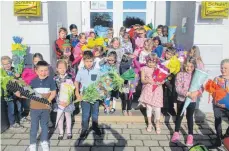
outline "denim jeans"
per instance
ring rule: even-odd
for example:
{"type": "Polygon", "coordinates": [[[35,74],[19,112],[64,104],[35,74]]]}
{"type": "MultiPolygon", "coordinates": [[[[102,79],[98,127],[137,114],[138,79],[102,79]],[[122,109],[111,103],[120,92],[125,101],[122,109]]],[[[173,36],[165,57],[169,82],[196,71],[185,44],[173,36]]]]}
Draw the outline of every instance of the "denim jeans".
{"type": "Polygon", "coordinates": [[[50,113],[51,112],[47,109],[32,109],[30,110],[31,122],[30,139],[30,144],[35,144],[37,139],[37,134],[39,127],[39,123],[40,121],[41,131],[42,129],[41,135],[41,139],[40,137],[41,142],[46,141],[48,141],[48,125],[50,113]]]}
{"type": "Polygon", "coordinates": [[[92,117],[92,122],[94,123],[98,123],[99,106],[99,101],[95,101],[97,102],[93,104],[83,101],[81,102],[82,112],[82,129],[83,131],[88,129],[89,127],[90,113],[92,117]]]}
{"type": "Polygon", "coordinates": [[[18,100],[14,101],[14,100],[12,101],[7,101],[8,109],[8,116],[9,122],[11,126],[15,123],[15,106],[16,104],[16,108],[18,112],[17,117],[18,115],[19,122],[21,118],[22,109],[21,111],[21,102],[18,100]]]}

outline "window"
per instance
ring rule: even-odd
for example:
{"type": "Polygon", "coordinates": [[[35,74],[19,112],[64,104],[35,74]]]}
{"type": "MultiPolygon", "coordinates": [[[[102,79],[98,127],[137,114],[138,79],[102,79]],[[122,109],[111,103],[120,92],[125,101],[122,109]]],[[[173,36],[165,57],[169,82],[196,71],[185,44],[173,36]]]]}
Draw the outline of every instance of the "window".
{"type": "Polygon", "coordinates": [[[124,1],[123,4],[123,9],[146,9],[146,1],[124,1]]]}
{"type": "Polygon", "coordinates": [[[127,27],[125,28],[130,28],[131,25],[137,24],[144,25],[146,22],[146,13],[144,12],[124,12],[123,15],[123,26],[127,27]]]}
{"type": "Polygon", "coordinates": [[[94,28],[94,26],[99,25],[101,25],[105,27],[113,27],[113,13],[111,12],[90,12],[90,28],[94,28]]]}

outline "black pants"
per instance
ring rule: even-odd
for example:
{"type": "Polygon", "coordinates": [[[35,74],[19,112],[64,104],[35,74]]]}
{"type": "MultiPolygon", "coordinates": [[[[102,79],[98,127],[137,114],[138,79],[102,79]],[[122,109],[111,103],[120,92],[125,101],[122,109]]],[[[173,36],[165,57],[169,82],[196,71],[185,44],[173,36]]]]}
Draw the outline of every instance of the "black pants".
{"type": "MultiPolygon", "coordinates": [[[[222,126],[221,126],[223,114],[225,113],[228,118],[229,121],[229,111],[225,109],[219,107],[214,104],[213,103],[213,108],[215,120],[215,128],[217,135],[217,137],[221,139],[223,137],[222,130],[222,126]]],[[[226,131],[226,132],[225,136],[229,136],[229,126],[226,131]]]]}
{"type": "MultiPolygon", "coordinates": [[[[196,102],[191,102],[193,103],[190,103],[186,110],[187,112],[186,111],[186,116],[188,127],[188,134],[194,135],[193,134],[193,117],[196,105],[196,102]]],[[[177,113],[175,125],[175,132],[179,132],[181,124],[183,118],[183,114],[181,117],[181,113],[184,105],[184,102],[178,101],[177,102],[177,113]]]]}
{"type": "Polygon", "coordinates": [[[132,100],[131,98],[130,100],[128,99],[129,95],[128,93],[122,93],[121,97],[122,103],[122,110],[124,111],[125,110],[129,110],[127,111],[131,110],[132,100]]]}

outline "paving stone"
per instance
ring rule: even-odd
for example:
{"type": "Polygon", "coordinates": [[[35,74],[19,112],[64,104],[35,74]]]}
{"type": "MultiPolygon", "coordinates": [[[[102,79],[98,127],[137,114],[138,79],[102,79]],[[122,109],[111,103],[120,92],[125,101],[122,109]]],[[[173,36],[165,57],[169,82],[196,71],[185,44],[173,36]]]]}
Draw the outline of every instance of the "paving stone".
{"type": "Polygon", "coordinates": [[[18,134],[22,134],[26,132],[27,128],[22,128],[18,129],[9,129],[4,132],[5,133],[16,134],[14,133],[18,134]]]}
{"type": "Polygon", "coordinates": [[[31,123],[25,123],[21,124],[21,125],[26,128],[30,128],[31,127],[31,123]]]}
{"type": "Polygon", "coordinates": [[[210,135],[208,136],[212,139],[216,139],[218,137],[215,135],[210,135]]]}
{"type": "Polygon", "coordinates": [[[135,151],[135,148],[133,147],[116,147],[115,146],[114,151],[135,151]]]}
{"type": "Polygon", "coordinates": [[[127,141],[128,140],[117,140],[115,146],[128,146],[127,141]]]}
{"type": "Polygon", "coordinates": [[[70,147],[50,147],[50,151],[70,151],[70,147]]]}
{"type": "Polygon", "coordinates": [[[90,147],[72,147],[71,146],[70,151],[90,151],[90,147]]]}
{"type": "Polygon", "coordinates": [[[162,147],[150,147],[150,150],[153,151],[164,151],[162,147]]]}
{"type": "Polygon", "coordinates": [[[1,134],[1,139],[11,138],[14,134],[10,134],[5,133],[1,134]]]}
{"type": "Polygon", "coordinates": [[[1,145],[17,145],[19,143],[20,139],[2,139],[1,141],[1,145]]]}
{"type": "Polygon", "coordinates": [[[208,129],[207,129],[200,129],[196,130],[198,134],[209,135],[214,133],[210,130],[208,129]]]}
{"type": "Polygon", "coordinates": [[[8,146],[3,150],[6,151],[16,151],[14,150],[19,151],[24,151],[29,147],[27,146],[8,146]]]}
{"type": "Polygon", "coordinates": [[[212,144],[210,140],[206,141],[208,140],[201,140],[203,141],[198,141],[199,144],[202,144],[206,146],[207,147],[213,146],[212,145],[212,144]]]}
{"type": "Polygon", "coordinates": [[[192,135],[194,136],[194,140],[206,140],[207,138],[207,140],[211,138],[207,135],[192,135]]]}
{"type": "Polygon", "coordinates": [[[141,131],[138,129],[124,129],[123,132],[123,134],[141,134],[141,131]]]}
{"type": "Polygon", "coordinates": [[[133,129],[131,128],[138,129],[145,129],[147,127],[146,124],[128,124],[128,128],[130,128],[133,129]]]}
{"type": "Polygon", "coordinates": [[[74,130],[75,128],[80,129],[81,128],[81,124],[77,124],[75,123],[72,127],[74,130]]]}
{"type": "Polygon", "coordinates": [[[136,147],[136,149],[135,147],[136,151],[150,151],[150,148],[148,147],[136,147]]]}
{"type": "Polygon", "coordinates": [[[130,138],[130,134],[108,134],[107,137],[107,139],[122,139],[129,140],[130,138]]]}
{"type": "Polygon", "coordinates": [[[13,134],[15,135],[11,138],[25,139],[29,139],[30,137],[30,135],[28,134],[13,134]]]}
{"type": "Polygon", "coordinates": [[[87,137],[87,139],[93,139],[91,140],[97,139],[95,140],[99,139],[99,140],[103,139],[107,139],[107,135],[105,134],[104,134],[100,136],[92,134],[89,134],[87,137]]]}
{"type": "Polygon", "coordinates": [[[122,133],[122,129],[104,129],[104,133],[107,134],[117,134],[115,133],[120,134],[122,133]]]}
{"type": "MultiPolygon", "coordinates": [[[[58,146],[69,146],[67,147],[72,146],[78,146],[79,142],[79,140],[75,140],[71,139],[73,140],[60,140],[58,146]]],[[[52,139],[52,141],[53,141],[53,140],[52,139]]]]}
{"type": "Polygon", "coordinates": [[[169,146],[176,146],[176,144],[172,143],[169,141],[159,141],[159,145],[162,146],[166,146],[164,147],[169,146]]]}
{"type": "Polygon", "coordinates": [[[1,145],[1,151],[3,151],[6,147],[7,146],[1,145]]]}
{"type": "Polygon", "coordinates": [[[168,137],[165,135],[151,135],[151,139],[154,140],[168,140],[168,137]]]}
{"type": "Polygon", "coordinates": [[[94,140],[80,140],[79,145],[80,146],[94,146],[94,140]]]}
{"type": "Polygon", "coordinates": [[[121,128],[127,128],[127,124],[112,124],[111,127],[112,129],[121,128]]]}
{"type": "Polygon", "coordinates": [[[131,139],[134,140],[151,140],[151,139],[150,135],[131,135],[131,139]]]}
{"type": "Polygon", "coordinates": [[[116,140],[95,140],[95,145],[98,146],[115,146],[116,140]]]}
{"type": "Polygon", "coordinates": [[[143,142],[139,140],[127,140],[127,145],[130,146],[143,146],[143,142]]]}
{"type": "MultiPolygon", "coordinates": [[[[30,144],[30,140],[26,139],[27,140],[22,140],[17,144],[20,145],[29,145],[30,144]]],[[[57,146],[59,142],[59,140],[54,140],[50,141],[50,146],[57,146]]],[[[38,141],[38,145],[40,145],[40,141],[38,141]]]]}
{"type": "Polygon", "coordinates": [[[145,146],[159,146],[159,145],[158,141],[147,140],[143,140],[144,147],[145,146]]]}
{"type": "Polygon", "coordinates": [[[183,148],[181,147],[164,147],[164,150],[167,151],[183,151],[183,148]]]}
{"type": "Polygon", "coordinates": [[[93,147],[92,146],[91,151],[113,151],[113,147],[93,147]]]}

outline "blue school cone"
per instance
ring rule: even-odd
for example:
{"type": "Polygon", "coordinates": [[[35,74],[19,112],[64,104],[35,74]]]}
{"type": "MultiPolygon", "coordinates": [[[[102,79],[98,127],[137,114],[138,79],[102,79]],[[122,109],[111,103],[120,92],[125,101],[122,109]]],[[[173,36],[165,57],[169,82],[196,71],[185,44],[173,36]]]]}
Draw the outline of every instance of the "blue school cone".
{"type": "MultiPolygon", "coordinates": [[[[195,73],[193,75],[191,83],[189,90],[189,92],[191,92],[198,91],[204,83],[208,77],[208,74],[205,72],[198,69],[195,69],[195,73]]],[[[188,97],[186,97],[184,106],[182,110],[181,114],[182,116],[188,106],[191,102],[192,100],[188,97]]]]}
{"type": "Polygon", "coordinates": [[[227,93],[227,95],[221,100],[217,102],[220,104],[224,104],[227,109],[229,110],[229,93],[227,93]]]}
{"type": "Polygon", "coordinates": [[[107,108],[106,108],[106,112],[109,113],[110,111],[109,112],[110,102],[110,98],[106,98],[104,102],[106,107],[109,107],[107,108]]]}

